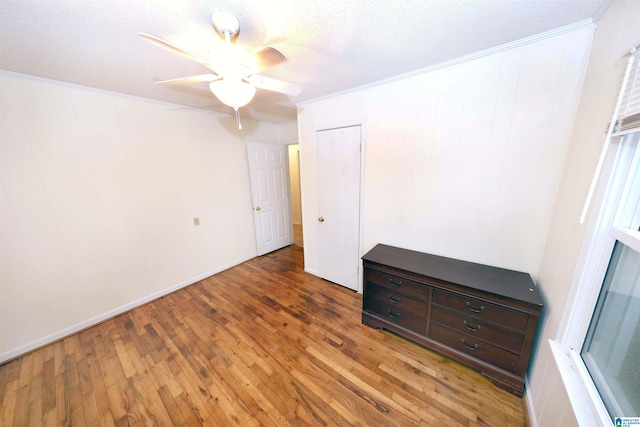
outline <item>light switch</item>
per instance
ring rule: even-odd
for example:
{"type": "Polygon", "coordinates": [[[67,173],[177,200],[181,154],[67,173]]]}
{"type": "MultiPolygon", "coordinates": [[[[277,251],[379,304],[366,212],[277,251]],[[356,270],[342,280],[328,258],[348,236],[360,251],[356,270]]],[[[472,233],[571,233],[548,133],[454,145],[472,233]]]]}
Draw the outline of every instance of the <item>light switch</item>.
{"type": "Polygon", "coordinates": [[[199,217],[197,217],[193,218],[193,220],[194,226],[198,226],[200,225],[200,221],[199,217]]]}

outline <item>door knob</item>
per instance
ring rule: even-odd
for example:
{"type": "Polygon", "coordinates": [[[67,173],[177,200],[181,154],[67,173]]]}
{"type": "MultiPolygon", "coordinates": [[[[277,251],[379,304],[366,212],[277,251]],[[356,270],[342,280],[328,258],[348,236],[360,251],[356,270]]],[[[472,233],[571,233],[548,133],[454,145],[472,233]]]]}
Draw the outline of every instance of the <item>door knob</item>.
{"type": "Polygon", "coordinates": [[[324,222],[325,220],[323,216],[320,216],[318,219],[319,222],[324,222]]]}
{"type": "Polygon", "coordinates": [[[258,205],[255,209],[256,211],[260,211],[261,209],[258,205]]]}

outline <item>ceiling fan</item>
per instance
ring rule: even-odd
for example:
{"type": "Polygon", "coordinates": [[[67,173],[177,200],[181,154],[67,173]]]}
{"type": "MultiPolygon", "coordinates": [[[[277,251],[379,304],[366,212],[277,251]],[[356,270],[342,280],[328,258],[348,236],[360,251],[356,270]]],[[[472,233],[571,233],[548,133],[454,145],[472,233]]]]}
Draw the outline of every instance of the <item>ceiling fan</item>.
{"type": "Polygon", "coordinates": [[[224,37],[225,41],[224,45],[210,51],[209,58],[203,58],[152,35],[141,33],[137,33],[151,42],[199,63],[210,69],[211,73],[156,82],[162,84],[184,84],[202,82],[208,82],[210,90],[220,101],[234,109],[239,130],[242,129],[238,110],[250,102],[256,92],[256,88],[278,92],[291,96],[296,96],[300,94],[303,86],[259,75],[263,71],[287,60],[286,56],[275,47],[267,46],[261,48],[251,54],[230,41],[239,32],[239,21],[235,16],[227,12],[218,10],[213,13],[211,18],[214,29],[224,37]]]}

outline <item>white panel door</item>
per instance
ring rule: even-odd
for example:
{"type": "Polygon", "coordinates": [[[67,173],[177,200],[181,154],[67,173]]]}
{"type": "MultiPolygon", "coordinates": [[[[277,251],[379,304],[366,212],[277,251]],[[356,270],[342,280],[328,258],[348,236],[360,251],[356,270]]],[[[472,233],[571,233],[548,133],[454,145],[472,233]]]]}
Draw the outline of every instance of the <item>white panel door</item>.
{"type": "Polygon", "coordinates": [[[262,255],[293,243],[292,225],[290,210],[288,161],[286,156],[287,146],[274,144],[247,143],[252,192],[257,251],[258,255],[262,255]]]}
{"type": "Polygon", "coordinates": [[[360,190],[360,172],[361,126],[316,131],[316,154],[318,198],[319,273],[322,278],[354,290],[358,289],[358,275],[360,264],[359,246],[360,190]]]}

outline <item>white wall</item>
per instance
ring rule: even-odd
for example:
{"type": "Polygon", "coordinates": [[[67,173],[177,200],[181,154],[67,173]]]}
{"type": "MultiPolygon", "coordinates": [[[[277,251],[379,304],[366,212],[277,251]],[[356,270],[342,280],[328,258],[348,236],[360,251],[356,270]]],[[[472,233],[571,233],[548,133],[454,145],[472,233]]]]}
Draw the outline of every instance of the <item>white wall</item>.
{"type": "Polygon", "coordinates": [[[315,130],[366,121],[366,156],[365,160],[363,252],[380,243],[529,272],[535,277],[539,269],[580,85],[593,28],[585,23],[483,55],[403,79],[300,105],[298,111],[301,163],[301,177],[306,271],[318,272],[316,191],[315,166],[315,130]]]}
{"type": "Polygon", "coordinates": [[[298,144],[298,125],[297,120],[293,122],[289,122],[283,123],[278,125],[278,136],[279,142],[285,144],[289,145],[294,144],[298,144]]]}
{"type": "Polygon", "coordinates": [[[278,142],[278,126],[243,119],[244,131],[238,132],[231,117],[3,72],[0,76],[1,227],[0,362],[169,291],[253,257],[256,251],[249,178],[245,142],[278,142]],[[201,226],[195,228],[192,218],[199,217],[201,226]]]}
{"type": "Polygon", "coordinates": [[[598,22],[583,87],[557,200],[553,213],[548,239],[539,275],[539,285],[543,290],[547,299],[546,318],[539,342],[537,356],[530,372],[530,400],[535,408],[534,425],[545,426],[561,425],[566,426],[577,425],[568,397],[548,344],[548,339],[556,338],[585,234],[585,226],[578,223],[591,180],[602,146],[604,133],[611,118],[617,93],[626,62],[622,57],[634,46],[640,44],[640,3],[636,0],[616,0],[598,22]]]}

